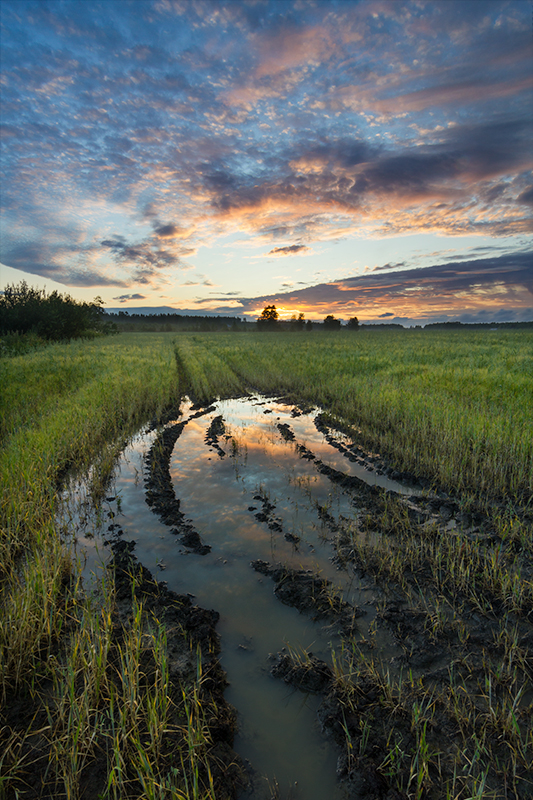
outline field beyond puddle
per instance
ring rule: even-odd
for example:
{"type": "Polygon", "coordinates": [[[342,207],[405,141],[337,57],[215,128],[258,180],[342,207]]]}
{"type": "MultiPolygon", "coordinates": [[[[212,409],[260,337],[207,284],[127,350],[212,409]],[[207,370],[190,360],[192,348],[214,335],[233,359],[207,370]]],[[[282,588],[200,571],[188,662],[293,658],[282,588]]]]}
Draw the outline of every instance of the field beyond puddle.
{"type": "MultiPolygon", "coordinates": [[[[206,408],[197,408],[189,401],[183,402],[178,419],[137,434],[119,460],[110,492],[99,510],[98,526],[90,512],[84,521],[80,509],[89,509],[80,484],[71,496],[70,513],[75,515],[79,553],[85,558],[85,580],[109,559],[110,549],[120,541],[133,543],[136,558],[173,592],[190,595],[196,605],[219,612],[220,661],[229,683],[224,696],[238,711],[238,729],[233,747],[250,769],[251,785],[242,796],[264,800],[277,785],[281,796],[294,800],[340,800],[347,794],[336,775],[342,772],[335,744],[322,733],[317,716],[321,693],[304,686],[298,689],[273,674],[284,656],[313,658],[330,666],[348,639],[365,647],[371,641],[372,659],[388,664],[396,675],[401,672],[405,649],[383,621],[385,609],[394,614],[395,591],[357,570],[350,559],[342,557],[342,544],[358,537],[371,544],[376,534],[370,529],[361,534],[360,517],[368,515],[373,492],[400,498],[415,515],[418,501],[430,504],[426,521],[453,535],[458,520],[451,501],[434,494],[410,476],[396,474],[377,453],[370,453],[331,426],[318,408],[300,408],[282,400],[253,397],[219,401],[206,408]],[[319,578],[328,588],[334,610],[329,614],[294,591],[282,591],[281,568],[285,576],[319,578]],[[158,449],[164,463],[167,449],[168,461],[154,470],[158,449]],[[155,478],[164,481],[167,467],[170,483],[160,487],[155,478]]],[[[446,667],[449,660],[437,647],[429,665],[434,672],[446,667]]],[[[410,667],[411,675],[420,673],[415,662],[410,667]]]]}

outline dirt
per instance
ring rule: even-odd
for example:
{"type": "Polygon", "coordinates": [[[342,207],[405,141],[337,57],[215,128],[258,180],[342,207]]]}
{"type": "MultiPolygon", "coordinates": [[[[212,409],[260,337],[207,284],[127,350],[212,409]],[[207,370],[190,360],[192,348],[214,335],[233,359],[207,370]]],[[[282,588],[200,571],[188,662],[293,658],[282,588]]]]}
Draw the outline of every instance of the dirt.
{"type": "Polygon", "coordinates": [[[315,656],[309,651],[304,659],[297,659],[284,649],[271,658],[274,662],[270,671],[274,677],[283,679],[285,683],[289,684],[305,692],[322,693],[329,687],[333,679],[333,674],[330,666],[324,661],[315,656]]]}
{"type": "Polygon", "coordinates": [[[331,581],[314,574],[307,570],[297,570],[279,565],[274,566],[262,560],[251,561],[252,568],[256,571],[273,579],[275,583],[274,594],[283,604],[297,608],[302,613],[306,614],[316,621],[323,620],[334,622],[339,631],[348,636],[354,635],[356,628],[355,619],[364,613],[358,608],[351,605],[342,599],[334,592],[331,581]]]}
{"type": "MultiPolygon", "coordinates": [[[[158,434],[149,451],[146,459],[147,473],[145,484],[145,498],[147,503],[157,515],[164,524],[171,527],[171,532],[179,538],[182,545],[192,552],[202,555],[207,554],[211,549],[210,545],[203,543],[191,520],[187,519],[180,509],[180,501],[175,494],[169,468],[170,461],[174,447],[186,424],[186,420],[165,426],[158,434]]],[[[205,408],[201,408],[191,415],[190,419],[201,417],[215,410],[212,405],[205,408]]],[[[219,449],[215,427],[208,435],[212,440],[212,446],[219,449]]]]}
{"type": "MultiPolygon", "coordinates": [[[[489,714],[483,694],[488,662],[501,666],[508,655],[501,636],[500,619],[505,615],[500,600],[485,593],[491,608],[482,613],[466,596],[449,598],[461,607],[461,618],[434,627],[430,611],[415,600],[435,593],[428,568],[405,576],[408,592],[384,578],[370,563],[362,564],[352,546],[353,520],[333,516],[326,507],[318,507],[318,515],[331,534],[334,561],[341,567],[351,569],[375,587],[375,629],[386,634],[398,652],[388,667],[397,675],[406,675],[401,695],[393,696],[373,668],[374,641],[362,637],[356,622],[363,612],[336,595],[330,581],[310,571],[257,560],[251,568],[273,581],[276,599],[318,622],[332,626],[348,645],[363,654],[362,666],[352,669],[348,686],[326,662],[309,653],[299,657],[285,647],[271,658],[270,674],[301,692],[322,696],[317,716],[322,731],[338,750],[337,774],[350,800],[406,800],[417,795],[407,766],[419,743],[412,722],[412,707],[433,695],[435,712],[426,728],[428,747],[442,754],[443,768],[450,762],[451,743],[461,738],[456,720],[442,699],[449,690],[451,673],[464,690],[464,701],[478,717],[489,714]]],[[[134,557],[134,543],[120,542],[121,528],[113,521],[109,526],[113,556],[110,567],[115,577],[116,595],[114,642],[118,645],[130,624],[133,596],[142,601],[144,609],[164,623],[167,633],[172,695],[196,675],[196,650],[201,653],[204,676],[201,692],[212,742],[209,759],[218,798],[234,798],[247,784],[246,770],[232,748],[236,724],[235,711],[223,700],[227,680],[218,660],[220,645],[216,627],[218,612],[197,607],[188,595],[178,595],[156,580],[134,557]]],[[[278,432],[288,442],[294,442],[296,452],[351,498],[359,534],[386,534],[401,548],[402,525],[413,535],[454,536],[457,530],[481,547],[500,548],[521,554],[525,545],[497,537],[487,509],[433,487],[429,494],[398,496],[323,463],[307,446],[297,443],[289,424],[278,424],[278,432]],[[390,500],[399,504],[400,517],[390,516],[390,500]]],[[[146,502],[186,549],[203,556],[211,550],[182,512],[168,470],[173,449],[186,424],[170,412],[147,454],[146,502]]],[[[425,477],[395,470],[382,456],[341,440],[321,413],[314,422],[329,443],[350,461],[419,489],[429,489],[432,483],[425,477]]],[[[25,800],[45,800],[62,796],[44,787],[49,751],[45,738],[37,734],[26,741],[22,754],[31,768],[26,777],[25,800]]],[[[533,677],[533,610],[525,608],[523,615],[509,615],[520,648],[527,658],[515,666],[513,681],[528,687],[533,677]]],[[[47,725],[46,715],[30,697],[14,696],[0,720],[0,727],[23,731],[34,717],[36,730],[47,725]]],[[[267,493],[257,492],[249,510],[257,520],[298,547],[299,537],[285,530],[267,493]]],[[[525,800],[532,798],[533,772],[522,769],[511,788],[503,771],[490,787],[497,797],[525,800]]],[[[107,772],[105,754],[85,773],[85,799],[92,800],[102,791],[107,772]]],[[[226,457],[219,441],[227,432],[221,415],[212,420],[204,442],[222,458],[226,457]]],[[[503,765],[510,754],[501,730],[491,732],[492,751],[503,765]]],[[[439,798],[439,777],[431,766],[419,798],[439,798]]],[[[193,408],[192,419],[214,412],[214,406],[193,408]]],[[[504,701],[506,686],[494,684],[499,703],[504,701]]],[[[168,764],[172,764],[172,733],[166,741],[168,764]]],[[[524,575],[531,575],[531,560],[526,552],[524,575]]],[[[515,511],[525,520],[530,511],[518,507],[515,511]]],[[[466,776],[459,777],[458,793],[466,785],[466,776]]],[[[311,409],[294,409],[293,418],[311,409]]],[[[43,691],[51,690],[43,679],[43,691]]],[[[149,655],[144,667],[149,673],[149,655]]]]}
{"type": "Polygon", "coordinates": [[[281,518],[275,514],[276,507],[265,494],[259,493],[252,498],[256,501],[261,504],[261,510],[257,511],[258,506],[251,506],[247,509],[253,513],[258,522],[266,523],[268,527],[272,532],[279,533],[283,533],[285,539],[290,542],[296,547],[300,541],[300,537],[291,532],[284,531],[281,518]]]}

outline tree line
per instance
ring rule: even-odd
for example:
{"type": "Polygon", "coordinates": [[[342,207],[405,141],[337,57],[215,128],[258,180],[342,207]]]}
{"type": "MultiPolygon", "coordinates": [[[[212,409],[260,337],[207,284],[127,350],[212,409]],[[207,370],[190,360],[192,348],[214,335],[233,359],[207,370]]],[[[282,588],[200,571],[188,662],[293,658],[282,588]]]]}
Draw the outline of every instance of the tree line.
{"type": "Polygon", "coordinates": [[[63,295],[55,290],[48,294],[45,289],[35,289],[22,280],[21,284],[7,285],[0,297],[0,335],[17,334],[34,334],[43,340],[65,340],[94,335],[98,332],[107,333],[115,332],[114,326],[104,321],[103,300],[98,296],[91,302],[77,301],[67,294],[63,295]]]}
{"type": "MultiPolygon", "coordinates": [[[[298,316],[294,315],[289,321],[282,322],[279,318],[279,313],[275,305],[267,305],[262,311],[257,321],[257,328],[264,331],[282,329],[297,330],[312,330],[313,324],[310,319],[306,321],[304,315],[301,311],[298,316]]],[[[342,325],[341,320],[331,315],[327,315],[321,324],[324,330],[339,330],[342,325]]],[[[357,330],[359,326],[359,322],[357,317],[352,317],[345,327],[351,330],[357,330]]]]}

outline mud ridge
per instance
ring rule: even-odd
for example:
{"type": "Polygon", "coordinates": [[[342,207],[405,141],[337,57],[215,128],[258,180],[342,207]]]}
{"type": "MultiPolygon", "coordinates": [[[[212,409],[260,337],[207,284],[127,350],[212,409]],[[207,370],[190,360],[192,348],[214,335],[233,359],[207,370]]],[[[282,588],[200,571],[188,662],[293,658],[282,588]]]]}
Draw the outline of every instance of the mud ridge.
{"type": "Polygon", "coordinates": [[[375,471],[379,475],[384,475],[393,480],[402,482],[418,488],[429,489],[432,485],[430,480],[407,471],[398,470],[391,466],[379,455],[366,450],[356,443],[345,445],[332,435],[332,429],[344,434],[346,433],[341,425],[334,426],[326,422],[326,414],[320,413],[315,416],[315,427],[321,432],[328,443],[344,455],[349,461],[358,463],[370,472],[375,471]]]}
{"type": "Polygon", "coordinates": [[[274,566],[263,560],[256,560],[251,562],[252,568],[259,573],[269,577],[275,582],[274,593],[279,600],[286,605],[297,608],[300,612],[309,615],[313,621],[326,620],[333,622],[340,632],[347,637],[352,635],[357,631],[355,619],[365,613],[360,609],[341,599],[336,593],[330,581],[315,574],[308,570],[296,570],[279,564],[274,566]]]}
{"type": "MultiPolygon", "coordinates": [[[[261,502],[262,510],[257,512],[257,506],[249,506],[248,509],[251,513],[256,512],[253,516],[260,522],[266,523],[268,527],[272,532],[283,533],[282,519],[274,514],[276,506],[270,502],[269,498],[264,493],[258,493],[253,496],[253,500],[261,502]]],[[[300,537],[290,532],[284,532],[284,538],[296,546],[300,541],[300,537]]]]}
{"type": "Polygon", "coordinates": [[[210,406],[199,410],[186,420],[165,427],[158,435],[152,445],[146,457],[147,476],[145,482],[145,498],[147,503],[165,525],[172,527],[171,533],[181,537],[180,542],[188,549],[200,555],[204,555],[211,551],[210,546],[202,542],[200,535],[195,529],[191,521],[187,519],[180,509],[180,500],[176,497],[172,483],[169,466],[175,444],[189,420],[203,416],[214,411],[216,407],[210,406]]]}

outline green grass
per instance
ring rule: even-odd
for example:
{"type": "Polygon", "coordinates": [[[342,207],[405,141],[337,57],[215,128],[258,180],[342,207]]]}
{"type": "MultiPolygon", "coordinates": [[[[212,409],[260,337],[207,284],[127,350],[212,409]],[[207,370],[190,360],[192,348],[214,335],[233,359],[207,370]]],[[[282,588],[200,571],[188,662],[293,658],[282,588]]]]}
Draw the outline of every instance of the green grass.
{"type": "Polygon", "coordinates": [[[372,331],[327,333],[215,335],[183,334],[177,341],[178,355],[197,398],[238,393],[244,385],[268,394],[289,393],[319,405],[361,431],[370,446],[377,447],[401,468],[428,476],[446,488],[515,497],[531,496],[533,489],[533,334],[528,331],[425,332],[426,331],[372,331]]]}
{"type": "MultiPolygon", "coordinates": [[[[0,461],[0,691],[5,702],[14,697],[35,704],[36,716],[25,726],[12,728],[0,717],[0,795],[23,797],[24,777],[31,770],[32,744],[39,736],[49,747],[49,780],[55,783],[58,798],[81,796],[83,771],[103,746],[109,763],[106,797],[215,798],[204,758],[209,736],[199,695],[201,680],[185,688],[182,698],[169,698],[164,687],[167,667],[164,630],[138,606],[129,632],[110,658],[112,587],[104,585],[99,603],[87,595],[80,581],[80,568],[62,540],[55,518],[58,488],[68,474],[89,475],[94,502],[101,498],[123,444],[139,427],[188,392],[199,400],[239,395],[249,390],[292,396],[324,407],[398,467],[430,478],[437,485],[489,504],[499,501],[493,515],[495,530],[505,545],[502,556],[459,537],[449,542],[410,532],[396,509],[384,509],[380,534],[370,547],[354,535],[353,551],[379,581],[396,581],[399,591],[412,592],[404,574],[424,574],[439,602],[427,598],[427,624],[438,636],[457,609],[448,597],[455,594],[485,613],[490,613],[489,593],[509,613],[521,614],[532,606],[532,582],[522,579],[513,549],[531,555],[531,535],[510,502],[529,500],[533,487],[533,334],[527,331],[506,332],[344,331],[333,333],[134,334],[56,345],[0,360],[0,435],[2,446],[0,461]],[[171,714],[179,716],[180,744],[175,767],[163,769],[162,742],[171,714]],[[146,691],[139,671],[140,647],[148,649],[157,677],[146,691]]],[[[491,661],[477,706],[470,713],[458,684],[439,694],[438,702],[455,719],[473,766],[467,777],[463,772],[448,794],[452,797],[483,796],[487,741],[472,741],[472,730],[502,731],[513,759],[528,768],[532,744],[516,721],[521,700],[513,679],[499,674],[491,661]],[[481,728],[471,722],[476,715],[483,721],[481,728]]],[[[414,717],[409,753],[400,740],[390,740],[389,756],[380,770],[416,798],[439,777],[428,769],[433,760],[425,733],[433,712],[431,689],[391,686],[382,674],[352,658],[347,668],[375,684],[387,705],[414,717]]],[[[500,646],[524,674],[531,668],[508,624],[502,629],[500,646]]],[[[351,703],[350,680],[339,672],[338,680],[351,703]]],[[[367,750],[369,729],[362,730],[357,753],[367,750]]]]}

